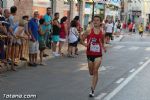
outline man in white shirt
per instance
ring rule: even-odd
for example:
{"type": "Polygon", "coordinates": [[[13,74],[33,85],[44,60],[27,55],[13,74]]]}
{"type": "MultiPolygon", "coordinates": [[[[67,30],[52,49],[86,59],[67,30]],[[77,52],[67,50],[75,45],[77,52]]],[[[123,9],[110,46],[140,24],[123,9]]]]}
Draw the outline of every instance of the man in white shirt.
{"type": "Polygon", "coordinates": [[[106,32],[105,36],[106,40],[106,43],[109,44],[111,38],[112,41],[113,39],[112,35],[113,33],[113,28],[114,26],[111,20],[107,23],[106,22],[105,28],[106,32]]]}

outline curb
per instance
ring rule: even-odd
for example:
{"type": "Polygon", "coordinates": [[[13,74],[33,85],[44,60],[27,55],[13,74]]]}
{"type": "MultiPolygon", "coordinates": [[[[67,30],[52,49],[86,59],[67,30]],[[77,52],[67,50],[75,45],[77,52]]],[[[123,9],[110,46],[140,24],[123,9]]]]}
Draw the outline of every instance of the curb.
{"type": "MultiPolygon", "coordinates": [[[[8,71],[13,71],[11,69],[11,65],[7,64],[8,65],[5,65],[1,67],[0,68],[0,74],[8,71]]],[[[18,65],[17,67],[16,65],[16,69],[19,69],[27,66],[27,61],[20,61],[18,65]]]]}

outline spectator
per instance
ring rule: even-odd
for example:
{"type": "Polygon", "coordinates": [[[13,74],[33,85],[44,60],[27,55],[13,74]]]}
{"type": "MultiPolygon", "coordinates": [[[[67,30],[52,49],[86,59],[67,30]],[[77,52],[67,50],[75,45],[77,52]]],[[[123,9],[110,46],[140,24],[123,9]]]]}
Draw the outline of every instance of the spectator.
{"type": "Polygon", "coordinates": [[[74,19],[71,23],[71,26],[69,31],[69,35],[68,40],[69,38],[69,44],[68,57],[75,57],[75,52],[78,42],[79,34],[77,29],[78,25],[77,27],[77,23],[74,19]]]}
{"type": "Polygon", "coordinates": [[[112,30],[114,30],[113,34],[116,35],[117,35],[117,27],[118,23],[117,20],[114,24],[114,29],[112,30]]]}
{"type": "Polygon", "coordinates": [[[80,22],[79,18],[80,20],[79,16],[75,16],[74,20],[77,22],[77,29],[79,33],[81,33],[83,29],[81,26],[80,22]]]}
{"type": "Polygon", "coordinates": [[[10,26],[12,30],[11,34],[13,35],[12,46],[11,50],[12,52],[11,58],[13,63],[12,62],[13,66],[12,64],[12,70],[16,71],[15,70],[17,69],[14,67],[18,65],[18,60],[16,59],[19,55],[19,46],[21,43],[20,44],[20,39],[15,38],[18,37],[20,34],[21,32],[22,34],[23,28],[19,27],[19,22],[14,20],[17,20],[15,18],[17,11],[17,7],[15,6],[13,6],[10,8],[11,14],[9,18],[9,20],[10,26]]]}
{"type": "MultiPolygon", "coordinates": [[[[49,6],[47,9],[47,13],[45,14],[43,18],[44,18],[46,23],[45,26],[49,31],[46,32],[45,37],[46,42],[47,46],[47,47],[51,48],[51,39],[52,25],[52,20],[51,13],[51,9],[49,6]]],[[[46,54],[44,54],[44,56],[49,56],[46,54]]]]}
{"type": "Polygon", "coordinates": [[[109,44],[111,39],[112,41],[113,39],[113,24],[111,20],[109,20],[107,24],[106,22],[105,29],[106,27],[106,33],[105,35],[106,43],[109,44]]]}
{"type": "Polygon", "coordinates": [[[127,26],[125,21],[124,23],[123,21],[123,29],[125,30],[127,26]]]}
{"type": "Polygon", "coordinates": [[[119,36],[121,32],[121,22],[122,21],[118,20],[117,27],[117,36],[119,36]]]}
{"type": "MultiPolygon", "coordinates": [[[[9,20],[10,15],[10,11],[7,9],[5,9],[4,12],[4,25],[8,31],[9,29],[10,31],[10,24],[8,18],[9,20]]],[[[7,35],[9,35],[8,32],[7,35]]]]}
{"type": "Polygon", "coordinates": [[[29,36],[28,28],[28,24],[29,16],[25,15],[27,16],[23,16],[20,24],[23,24],[20,26],[24,27],[24,31],[21,35],[22,39],[21,38],[21,43],[22,43],[20,47],[20,60],[24,61],[28,61],[27,60],[25,57],[26,51],[28,50],[27,47],[28,44],[27,43],[29,36]]]}
{"type": "MultiPolygon", "coordinates": [[[[2,8],[0,8],[0,35],[7,35],[7,32],[5,24],[5,19],[3,15],[2,14],[2,8]]],[[[5,38],[0,38],[0,58],[3,63],[5,63],[5,51],[4,50],[5,38]]]]}
{"type": "Polygon", "coordinates": [[[54,56],[59,56],[61,55],[56,52],[57,46],[58,41],[59,43],[59,36],[61,25],[60,25],[58,20],[59,18],[59,13],[55,13],[54,15],[53,26],[52,41],[52,51],[54,56]]]}
{"type": "Polygon", "coordinates": [[[133,22],[133,25],[132,32],[135,33],[135,22],[133,22]]]}
{"type": "Polygon", "coordinates": [[[132,33],[133,23],[132,22],[131,22],[128,27],[130,33],[131,31],[132,33]]]}
{"type": "Polygon", "coordinates": [[[10,64],[12,63],[12,59],[11,61],[12,55],[12,47],[13,37],[13,33],[12,35],[13,31],[12,27],[10,27],[10,20],[9,22],[10,14],[10,10],[9,9],[5,9],[4,11],[4,15],[6,23],[5,23],[7,31],[8,39],[7,37],[6,44],[7,48],[6,51],[6,55],[7,63],[10,64]]]}
{"type": "Polygon", "coordinates": [[[149,35],[150,33],[150,24],[149,22],[148,29],[149,35]]]}
{"type": "Polygon", "coordinates": [[[145,30],[146,30],[147,33],[148,31],[148,29],[149,23],[147,22],[145,30]]]}
{"type": "Polygon", "coordinates": [[[40,22],[39,31],[39,43],[40,57],[40,65],[44,65],[42,66],[47,65],[43,63],[43,57],[44,51],[46,47],[46,42],[45,37],[44,37],[47,31],[48,31],[50,30],[46,28],[45,25],[46,23],[44,19],[42,19],[44,18],[40,19],[39,24],[40,22]]]}
{"type": "Polygon", "coordinates": [[[38,40],[39,36],[38,29],[39,31],[38,24],[38,18],[39,14],[38,11],[34,11],[34,17],[30,20],[28,24],[30,36],[29,47],[29,66],[36,67],[37,65],[37,55],[39,48],[39,44],[38,40]]]}
{"type": "Polygon", "coordinates": [[[62,48],[64,44],[64,43],[66,40],[66,36],[68,33],[68,21],[66,16],[61,19],[61,23],[59,24],[61,24],[60,35],[59,47],[59,51],[58,51],[60,55],[64,55],[62,52],[62,48]]]}
{"type": "MultiPolygon", "coordinates": [[[[80,22],[79,18],[80,20],[79,16],[75,16],[74,21],[78,22],[77,23],[77,29],[79,33],[80,36],[83,29],[81,26],[80,22]]],[[[78,47],[76,46],[75,54],[78,55],[78,47]]]]}

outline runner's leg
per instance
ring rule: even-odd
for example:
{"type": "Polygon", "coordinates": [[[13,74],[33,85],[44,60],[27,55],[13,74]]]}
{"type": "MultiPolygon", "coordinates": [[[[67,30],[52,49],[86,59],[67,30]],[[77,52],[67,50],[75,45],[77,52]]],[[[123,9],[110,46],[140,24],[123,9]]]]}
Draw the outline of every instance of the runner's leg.
{"type": "Polygon", "coordinates": [[[92,76],[93,76],[93,69],[94,63],[92,61],[88,61],[89,74],[92,76]]]}
{"type": "Polygon", "coordinates": [[[102,58],[100,57],[101,58],[96,58],[94,63],[93,70],[93,75],[92,86],[93,90],[95,90],[98,80],[98,71],[101,64],[101,62],[102,58]]]}

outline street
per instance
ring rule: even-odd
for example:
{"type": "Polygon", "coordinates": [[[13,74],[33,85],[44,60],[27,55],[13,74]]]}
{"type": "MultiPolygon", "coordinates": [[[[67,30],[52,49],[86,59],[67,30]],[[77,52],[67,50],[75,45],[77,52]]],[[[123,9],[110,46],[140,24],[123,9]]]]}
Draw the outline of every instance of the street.
{"type": "MultiPolygon", "coordinates": [[[[40,66],[33,68],[29,67],[25,67],[20,69],[16,72],[7,72],[0,75],[0,100],[5,100],[4,94],[34,94],[38,97],[27,100],[149,100],[150,96],[149,94],[150,90],[149,80],[150,76],[149,73],[150,67],[149,69],[150,63],[150,36],[145,35],[142,39],[138,34],[128,35],[125,34],[121,41],[116,41],[112,42],[111,46],[109,46],[106,53],[103,57],[103,61],[101,67],[99,71],[99,80],[95,94],[95,98],[89,98],[88,96],[90,89],[90,76],[88,72],[86,56],[84,51],[80,51],[79,56],[76,58],[61,57],[48,59],[46,62],[48,66],[40,66]]],[[[17,98],[12,100],[18,100],[17,98]]]]}

